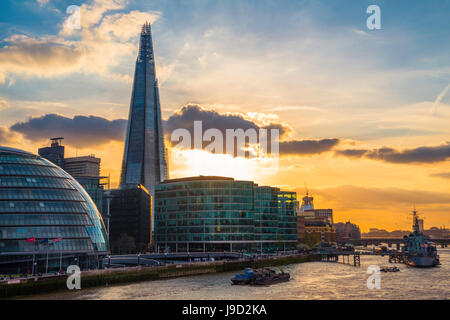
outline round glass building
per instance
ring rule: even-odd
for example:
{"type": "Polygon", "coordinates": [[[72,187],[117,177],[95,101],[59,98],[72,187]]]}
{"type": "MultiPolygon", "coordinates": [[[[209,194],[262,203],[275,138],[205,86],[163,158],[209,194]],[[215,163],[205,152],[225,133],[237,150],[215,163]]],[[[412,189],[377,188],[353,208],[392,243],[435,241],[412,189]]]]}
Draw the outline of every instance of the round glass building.
{"type": "Polygon", "coordinates": [[[0,274],[35,274],[65,270],[68,265],[76,264],[82,269],[94,269],[99,267],[103,258],[108,252],[107,236],[102,218],[90,197],[77,181],[63,170],[47,160],[27,152],[10,148],[0,147],[0,274]]]}

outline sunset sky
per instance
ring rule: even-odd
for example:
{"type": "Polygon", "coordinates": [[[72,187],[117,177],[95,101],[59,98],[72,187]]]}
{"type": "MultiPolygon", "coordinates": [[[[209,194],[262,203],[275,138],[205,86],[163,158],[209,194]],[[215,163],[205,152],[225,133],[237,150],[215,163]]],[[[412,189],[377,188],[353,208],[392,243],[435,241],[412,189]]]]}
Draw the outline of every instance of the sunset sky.
{"type": "Polygon", "coordinates": [[[145,21],[151,22],[163,118],[168,136],[173,129],[192,125],[193,120],[203,120],[207,127],[224,128],[260,128],[274,126],[281,129],[279,170],[269,170],[260,162],[197,151],[178,151],[170,147],[170,178],[203,174],[224,175],[295,191],[302,197],[307,185],[317,208],[333,208],[336,221],[357,223],[364,232],[373,227],[390,230],[411,228],[410,212],[415,205],[425,220],[425,227],[450,225],[450,1],[410,1],[226,0],[91,0],[87,1],[39,0],[7,0],[0,2],[0,145],[19,148],[36,153],[38,148],[47,145],[50,137],[65,136],[66,156],[94,154],[102,159],[102,174],[111,176],[113,186],[118,184],[140,28],[145,21]],[[81,5],[81,30],[72,30],[64,22],[68,5],[81,5]],[[373,3],[381,8],[381,30],[370,30],[366,27],[367,7],[373,3]]]}

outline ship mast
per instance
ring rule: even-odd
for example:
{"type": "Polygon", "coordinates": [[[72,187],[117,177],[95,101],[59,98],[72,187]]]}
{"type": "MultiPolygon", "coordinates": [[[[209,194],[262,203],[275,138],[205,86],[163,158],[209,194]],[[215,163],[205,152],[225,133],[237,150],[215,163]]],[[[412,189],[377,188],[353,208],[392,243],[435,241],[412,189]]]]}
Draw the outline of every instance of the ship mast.
{"type": "Polygon", "coordinates": [[[413,214],[413,229],[415,232],[419,232],[419,223],[418,214],[416,209],[414,205],[414,208],[412,212],[413,214]]]}

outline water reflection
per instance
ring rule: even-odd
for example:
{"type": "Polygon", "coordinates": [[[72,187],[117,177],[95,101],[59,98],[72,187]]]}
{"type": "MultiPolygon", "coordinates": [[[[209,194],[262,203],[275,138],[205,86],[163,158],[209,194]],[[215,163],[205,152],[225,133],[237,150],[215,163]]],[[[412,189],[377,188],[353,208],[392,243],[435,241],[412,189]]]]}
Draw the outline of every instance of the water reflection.
{"type": "Polygon", "coordinates": [[[230,279],[235,273],[225,273],[138,283],[89,289],[83,289],[77,292],[69,291],[26,297],[28,299],[86,299],[90,300],[101,299],[131,299],[135,300],[146,299],[152,300],[191,299],[197,300],[208,299],[228,300],[235,299],[267,299],[271,300],[280,299],[447,299],[450,295],[450,249],[443,249],[438,252],[441,258],[442,265],[436,268],[424,269],[410,268],[402,264],[396,264],[402,271],[395,273],[381,273],[381,290],[369,290],[366,285],[367,279],[366,268],[370,265],[388,265],[387,257],[362,256],[360,268],[338,263],[315,262],[291,265],[284,269],[291,273],[291,281],[266,287],[252,286],[231,286],[230,279]]]}

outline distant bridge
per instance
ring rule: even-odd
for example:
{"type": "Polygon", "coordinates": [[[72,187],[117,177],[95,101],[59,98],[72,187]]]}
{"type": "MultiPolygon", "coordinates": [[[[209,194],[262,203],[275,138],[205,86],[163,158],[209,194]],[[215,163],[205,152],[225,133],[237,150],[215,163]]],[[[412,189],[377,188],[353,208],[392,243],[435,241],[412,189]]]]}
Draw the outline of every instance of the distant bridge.
{"type": "MultiPolygon", "coordinates": [[[[404,243],[403,238],[363,238],[359,240],[346,240],[342,242],[349,243],[355,245],[360,245],[364,246],[371,245],[375,245],[377,246],[383,243],[384,244],[388,244],[388,246],[392,245],[393,244],[402,244],[404,243]]],[[[450,243],[450,238],[446,238],[444,239],[430,239],[430,241],[442,247],[447,247],[450,243]]]]}

